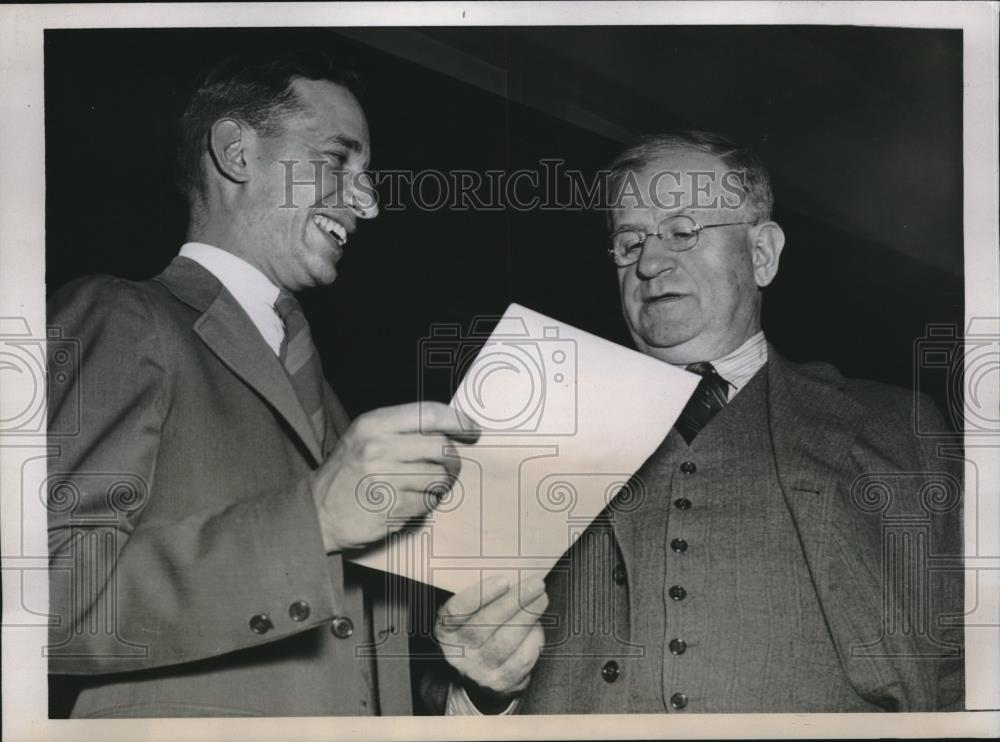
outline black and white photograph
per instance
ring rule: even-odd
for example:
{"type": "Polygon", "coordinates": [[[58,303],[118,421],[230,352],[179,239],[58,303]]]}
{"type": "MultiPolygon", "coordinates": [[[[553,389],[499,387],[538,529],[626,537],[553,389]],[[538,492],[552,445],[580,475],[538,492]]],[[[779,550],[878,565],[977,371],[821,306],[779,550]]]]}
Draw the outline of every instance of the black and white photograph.
{"type": "Polygon", "coordinates": [[[5,737],[20,740],[103,736],[250,739],[991,736],[1000,731],[1000,487],[1000,312],[997,303],[996,3],[889,3],[338,3],[139,6],[14,7],[0,67],[9,73],[0,218],[5,737]]]}

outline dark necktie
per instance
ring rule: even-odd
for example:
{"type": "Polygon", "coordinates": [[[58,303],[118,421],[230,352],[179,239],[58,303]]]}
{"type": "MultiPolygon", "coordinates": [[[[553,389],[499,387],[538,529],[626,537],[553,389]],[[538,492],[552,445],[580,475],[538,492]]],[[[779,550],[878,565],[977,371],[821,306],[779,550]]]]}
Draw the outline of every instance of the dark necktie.
{"type": "Polygon", "coordinates": [[[676,422],[674,426],[687,443],[689,445],[714,415],[725,406],[727,399],[727,389],[730,384],[717,373],[710,362],[698,362],[687,366],[686,370],[699,374],[702,378],[676,422]]]}
{"type": "Polygon", "coordinates": [[[312,340],[307,321],[299,303],[291,293],[281,291],[275,305],[275,309],[284,323],[285,334],[280,347],[279,357],[288,374],[301,404],[309,419],[317,438],[317,442],[322,446],[325,438],[326,430],[326,418],[323,402],[323,375],[319,357],[312,340]]]}

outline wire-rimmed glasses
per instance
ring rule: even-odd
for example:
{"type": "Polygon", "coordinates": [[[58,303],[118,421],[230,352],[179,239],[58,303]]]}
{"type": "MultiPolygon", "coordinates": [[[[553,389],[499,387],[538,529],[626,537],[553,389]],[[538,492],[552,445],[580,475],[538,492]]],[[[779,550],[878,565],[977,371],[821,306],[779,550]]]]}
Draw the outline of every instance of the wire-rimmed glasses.
{"type": "Polygon", "coordinates": [[[752,221],[743,221],[703,225],[686,215],[673,215],[660,222],[655,232],[648,232],[632,227],[625,227],[617,230],[611,234],[611,246],[607,251],[618,267],[626,267],[638,261],[645,243],[649,237],[658,237],[667,249],[673,252],[683,252],[696,247],[702,229],[756,223],[752,221]]]}

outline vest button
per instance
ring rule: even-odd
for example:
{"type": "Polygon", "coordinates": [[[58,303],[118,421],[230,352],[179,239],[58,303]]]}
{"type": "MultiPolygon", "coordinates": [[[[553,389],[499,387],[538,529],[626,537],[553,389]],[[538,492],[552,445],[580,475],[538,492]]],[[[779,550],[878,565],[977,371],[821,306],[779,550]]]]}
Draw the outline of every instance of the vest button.
{"type": "Polygon", "coordinates": [[[686,642],[682,639],[674,638],[669,643],[670,652],[675,655],[683,655],[687,648],[686,642]]]}
{"type": "Polygon", "coordinates": [[[695,463],[690,461],[685,461],[681,463],[680,468],[681,472],[689,475],[694,473],[697,471],[697,467],[695,463]]]}
{"type": "Polygon", "coordinates": [[[289,615],[292,620],[297,622],[301,622],[305,620],[309,617],[311,610],[309,603],[303,600],[298,600],[289,605],[289,615]]]}
{"type": "Polygon", "coordinates": [[[616,681],[620,675],[620,668],[617,662],[611,661],[606,662],[602,669],[602,676],[605,681],[609,683],[612,683],[616,681]]]}
{"type": "Polygon", "coordinates": [[[671,599],[675,601],[679,601],[683,600],[686,596],[686,591],[683,587],[678,585],[670,586],[668,593],[671,599]]]}
{"type": "Polygon", "coordinates": [[[688,543],[682,538],[676,538],[672,540],[670,545],[672,550],[677,553],[682,553],[686,551],[688,547],[688,543]]]}
{"type": "Polygon", "coordinates": [[[347,617],[335,617],[331,623],[331,633],[336,637],[342,639],[350,638],[354,631],[353,622],[347,617]]]}
{"type": "Polygon", "coordinates": [[[252,617],[249,622],[250,629],[255,633],[262,635],[274,628],[273,624],[269,617],[265,614],[257,614],[252,617]]]}
{"type": "Polygon", "coordinates": [[[687,498],[682,497],[675,500],[674,503],[675,507],[680,510],[687,510],[691,508],[691,501],[687,498]]]}
{"type": "Polygon", "coordinates": [[[620,564],[615,566],[612,575],[614,582],[619,585],[623,585],[626,583],[627,579],[626,571],[623,565],[620,564]]]}
{"type": "Polygon", "coordinates": [[[684,693],[675,693],[671,696],[670,701],[671,707],[678,710],[683,709],[688,705],[688,696],[684,693]]]}

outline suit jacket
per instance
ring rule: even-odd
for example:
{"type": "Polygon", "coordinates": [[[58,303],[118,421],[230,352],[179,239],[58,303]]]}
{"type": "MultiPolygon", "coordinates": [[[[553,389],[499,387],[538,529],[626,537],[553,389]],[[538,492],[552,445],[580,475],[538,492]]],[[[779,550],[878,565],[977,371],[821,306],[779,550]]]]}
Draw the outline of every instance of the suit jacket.
{"type": "MultiPolygon", "coordinates": [[[[764,415],[778,488],[777,507],[792,527],[769,535],[794,541],[791,552],[806,568],[805,580],[795,585],[775,585],[762,570],[740,568],[740,594],[760,595],[772,617],[807,603],[818,604],[822,620],[816,624],[836,653],[832,658],[856,695],[850,709],[922,711],[962,707],[962,565],[948,555],[961,555],[959,451],[940,457],[936,441],[913,435],[914,403],[927,407],[921,415],[936,414],[925,399],[877,383],[845,379],[825,363],[795,367],[770,349],[766,378],[764,415]],[[783,602],[780,590],[800,590],[802,584],[814,598],[790,593],[783,602]],[[908,623],[916,616],[925,616],[923,625],[908,623]]],[[[634,641],[645,616],[638,615],[635,580],[660,567],[641,558],[637,533],[649,531],[632,501],[610,506],[547,577],[551,605],[545,618],[547,643],[518,711],[522,713],[614,713],[655,710],[631,707],[634,695],[649,697],[645,685],[629,693],[627,659],[607,664],[609,657],[641,656],[644,648],[634,641]],[[571,624],[590,620],[604,615],[603,630],[588,633],[571,624]]],[[[779,684],[798,682],[795,669],[740,664],[738,657],[766,663],[768,654],[738,650],[759,640],[748,627],[743,636],[730,637],[734,661],[699,669],[699,681],[718,711],[790,712],[787,699],[810,696],[779,684]],[[764,682],[777,683],[772,696],[755,694],[755,706],[725,691],[764,682]]],[[[639,481],[663,477],[663,447],[636,473],[639,481]]],[[[805,637],[789,636],[792,648],[784,652],[808,663],[815,659],[793,645],[805,637]]],[[[751,492],[729,491],[723,497],[748,497],[751,492]]],[[[727,581],[718,575],[714,587],[721,588],[727,581]]],[[[761,553],[767,550],[767,538],[761,538],[761,553]]],[[[734,603],[731,612],[747,609],[734,603]]],[[[727,596],[711,595],[724,604],[727,596]]],[[[704,556],[724,561],[719,554],[704,556]]]]}
{"type": "MultiPolygon", "coordinates": [[[[79,414],[79,436],[58,440],[48,479],[51,604],[58,623],[51,631],[50,673],[78,675],[83,683],[73,716],[409,714],[411,705],[404,612],[396,600],[387,597],[381,575],[346,564],[339,554],[326,555],[306,476],[322,461],[338,437],[330,435],[322,451],[283,367],[235,300],[214,276],[192,260],[178,257],[158,278],[140,283],[105,277],[81,279],[50,298],[49,322],[80,343],[81,363],[50,397],[50,426],[65,425],[66,417],[79,414]]],[[[325,402],[331,428],[340,435],[349,423],[342,406],[327,386],[325,402]]]]}

